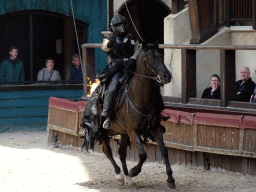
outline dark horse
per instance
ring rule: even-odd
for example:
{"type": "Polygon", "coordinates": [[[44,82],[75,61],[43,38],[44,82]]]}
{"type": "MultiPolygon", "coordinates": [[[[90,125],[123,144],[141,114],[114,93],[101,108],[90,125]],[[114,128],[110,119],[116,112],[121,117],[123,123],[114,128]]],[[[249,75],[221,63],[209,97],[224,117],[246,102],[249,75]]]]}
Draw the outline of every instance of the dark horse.
{"type": "Polygon", "coordinates": [[[105,136],[102,142],[103,147],[103,151],[114,167],[117,181],[122,185],[126,184],[131,185],[135,183],[130,178],[136,176],[140,173],[143,164],[147,158],[147,155],[142,145],[145,139],[149,138],[156,141],[158,143],[166,168],[166,172],[168,177],[167,182],[167,187],[171,189],[175,188],[175,181],[172,175],[172,170],[168,158],[168,152],[163,141],[163,137],[164,127],[160,125],[161,118],[159,110],[157,110],[157,103],[154,92],[155,80],[164,84],[171,82],[171,74],[163,62],[163,57],[158,50],[158,43],[153,46],[149,46],[145,43],[143,43],[143,48],[141,53],[138,57],[135,72],[129,84],[125,87],[126,97],[121,107],[119,107],[115,113],[112,123],[111,130],[106,130],[111,135],[120,134],[121,136],[120,147],[118,151],[123,170],[125,177],[125,182],[119,166],[118,166],[113,157],[109,143],[109,137],[105,136]],[[126,161],[126,153],[127,147],[130,143],[130,141],[137,147],[139,155],[139,163],[128,172],[126,161]]]}

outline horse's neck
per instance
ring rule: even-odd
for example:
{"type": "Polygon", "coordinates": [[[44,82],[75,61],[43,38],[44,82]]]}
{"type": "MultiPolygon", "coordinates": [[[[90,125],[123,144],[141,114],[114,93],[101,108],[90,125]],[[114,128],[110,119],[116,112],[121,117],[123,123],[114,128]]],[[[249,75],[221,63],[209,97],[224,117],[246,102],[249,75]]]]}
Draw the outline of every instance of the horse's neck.
{"type": "MultiPolygon", "coordinates": [[[[134,74],[133,78],[131,80],[129,88],[129,94],[131,98],[131,99],[137,106],[139,105],[143,105],[143,106],[147,105],[150,109],[149,103],[152,103],[152,100],[154,96],[153,90],[154,92],[154,80],[150,79],[151,78],[144,77],[134,74]]],[[[144,67],[141,60],[140,64],[138,64],[139,62],[139,60],[138,60],[136,68],[135,73],[145,76],[147,76],[145,73],[144,67]]]]}

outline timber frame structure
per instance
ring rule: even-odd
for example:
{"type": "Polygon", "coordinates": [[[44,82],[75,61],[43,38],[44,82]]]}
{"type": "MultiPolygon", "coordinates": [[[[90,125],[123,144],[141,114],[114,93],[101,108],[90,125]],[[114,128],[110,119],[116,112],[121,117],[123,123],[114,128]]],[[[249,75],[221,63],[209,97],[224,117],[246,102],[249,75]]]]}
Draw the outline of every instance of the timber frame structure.
{"type": "Polygon", "coordinates": [[[253,0],[188,0],[190,19],[191,28],[192,34],[192,38],[190,42],[192,44],[199,44],[206,40],[215,34],[220,27],[225,26],[229,27],[232,25],[252,25],[253,29],[256,29],[256,2],[253,0]]]}

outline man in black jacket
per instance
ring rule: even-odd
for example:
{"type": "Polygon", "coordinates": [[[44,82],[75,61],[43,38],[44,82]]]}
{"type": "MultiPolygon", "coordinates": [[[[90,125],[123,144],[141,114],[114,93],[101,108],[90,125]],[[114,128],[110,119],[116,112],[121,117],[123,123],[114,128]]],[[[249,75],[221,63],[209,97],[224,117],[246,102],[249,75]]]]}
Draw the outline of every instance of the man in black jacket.
{"type": "Polygon", "coordinates": [[[241,75],[241,80],[237,81],[236,84],[236,94],[235,101],[248,102],[250,101],[251,94],[252,96],[254,91],[255,85],[255,84],[250,77],[250,69],[247,67],[242,67],[240,71],[241,75]]]}
{"type": "Polygon", "coordinates": [[[78,54],[74,54],[72,58],[72,62],[74,65],[71,70],[71,73],[69,83],[74,84],[82,84],[83,82],[83,74],[81,66],[80,56],[78,54]]]}
{"type": "Polygon", "coordinates": [[[211,87],[206,88],[203,93],[201,98],[204,99],[218,99],[219,101],[220,97],[220,78],[217,74],[213,74],[211,77],[211,87]]]}

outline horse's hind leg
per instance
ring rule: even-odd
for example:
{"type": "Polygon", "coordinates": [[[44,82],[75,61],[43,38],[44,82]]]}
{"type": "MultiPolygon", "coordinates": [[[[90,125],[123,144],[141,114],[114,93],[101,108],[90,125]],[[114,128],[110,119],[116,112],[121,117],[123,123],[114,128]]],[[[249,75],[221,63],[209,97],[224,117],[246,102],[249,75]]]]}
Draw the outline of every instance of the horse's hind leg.
{"type": "Polygon", "coordinates": [[[104,154],[105,154],[112,164],[115,170],[116,175],[116,179],[117,181],[120,185],[124,185],[124,179],[122,174],[121,171],[120,167],[118,166],[113,157],[112,151],[109,144],[109,139],[104,139],[102,145],[103,150],[104,154]]]}
{"type": "Polygon", "coordinates": [[[123,171],[125,176],[126,182],[129,185],[134,185],[135,183],[133,182],[128,174],[128,171],[126,161],[127,151],[127,147],[130,143],[130,139],[128,135],[124,134],[122,134],[121,137],[121,141],[119,149],[119,154],[120,160],[122,164],[123,171]]]}
{"type": "Polygon", "coordinates": [[[164,160],[164,162],[166,166],[166,172],[168,176],[167,183],[167,187],[170,189],[174,189],[175,187],[175,181],[172,175],[172,169],[171,169],[168,157],[168,152],[166,147],[163,141],[163,136],[162,131],[159,126],[157,129],[152,131],[152,133],[156,140],[160,148],[161,154],[164,160]]]}
{"type": "Polygon", "coordinates": [[[130,135],[129,135],[133,144],[138,148],[139,157],[139,161],[138,164],[129,171],[129,175],[130,177],[134,177],[138,175],[141,171],[142,166],[145,161],[146,161],[147,157],[147,155],[142,145],[142,142],[140,136],[134,132],[130,135]]]}

